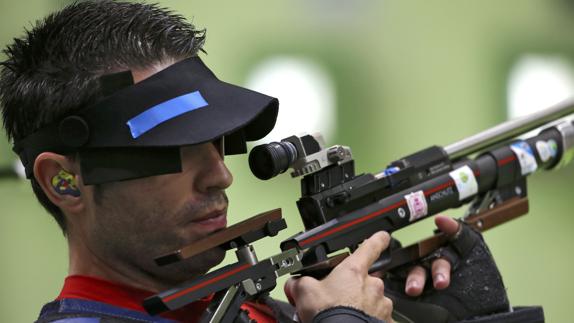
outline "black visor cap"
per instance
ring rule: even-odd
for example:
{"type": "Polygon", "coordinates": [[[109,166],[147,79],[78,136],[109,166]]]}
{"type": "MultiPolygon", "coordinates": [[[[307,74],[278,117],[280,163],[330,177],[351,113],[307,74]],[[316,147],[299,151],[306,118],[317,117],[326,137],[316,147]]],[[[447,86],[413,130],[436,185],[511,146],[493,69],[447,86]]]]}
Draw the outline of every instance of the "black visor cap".
{"type": "Polygon", "coordinates": [[[124,87],[92,105],[58,122],[40,130],[15,144],[15,151],[20,154],[28,175],[32,175],[33,162],[39,151],[79,152],[84,183],[88,185],[180,172],[181,162],[179,147],[204,143],[228,136],[226,153],[242,153],[246,151],[245,142],[261,139],[273,129],[278,111],[278,100],[269,96],[218,80],[197,56],[175,64],[138,83],[124,87]]]}

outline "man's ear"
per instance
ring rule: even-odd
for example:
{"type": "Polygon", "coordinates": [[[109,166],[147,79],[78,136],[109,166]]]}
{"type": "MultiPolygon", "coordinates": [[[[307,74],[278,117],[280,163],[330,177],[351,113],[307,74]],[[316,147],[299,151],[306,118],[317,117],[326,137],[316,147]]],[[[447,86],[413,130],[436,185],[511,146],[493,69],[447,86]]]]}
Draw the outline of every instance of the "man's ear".
{"type": "Polygon", "coordinates": [[[80,189],[78,172],[80,167],[68,157],[58,154],[50,152],[44,152],[37,156],[34,165],[34,176],[44,192],[51,202],[67,213],[76,213],[82,210],[85,206],[80,189]]]}

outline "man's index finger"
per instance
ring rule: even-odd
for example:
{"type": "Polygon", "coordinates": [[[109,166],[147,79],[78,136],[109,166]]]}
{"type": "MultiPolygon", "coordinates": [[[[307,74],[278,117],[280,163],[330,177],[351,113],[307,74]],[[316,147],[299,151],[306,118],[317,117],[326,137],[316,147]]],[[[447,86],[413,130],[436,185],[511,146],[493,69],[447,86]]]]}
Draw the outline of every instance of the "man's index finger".
{"type": "Polygon", "coordinates": [[[345,259],[342,263],[352,263],[359,266],[367,272],[371,266],[380,256],[383,251],[388,247],[390,240],[389,234],[383,231],[381,231],[374,234],[369,238],[364,241],[355,252],[345,259]]]}

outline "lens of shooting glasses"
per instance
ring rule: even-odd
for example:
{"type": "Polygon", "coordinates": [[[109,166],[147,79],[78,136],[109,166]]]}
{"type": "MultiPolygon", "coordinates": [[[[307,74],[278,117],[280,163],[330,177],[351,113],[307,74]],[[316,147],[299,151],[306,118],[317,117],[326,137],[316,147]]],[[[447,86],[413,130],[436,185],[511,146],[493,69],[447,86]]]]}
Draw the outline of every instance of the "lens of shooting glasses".
{"type": "Polygon", "coordinates": [[[291,142],[283,141],[281,142],[274,142],[257,146],[252,149],[249,156],[249,165],[252,172],[258,179],[266,180],[274,177],[281,173],[285,172],[289,167],[297,158],[297,151],[294,145],[291,142]]]}

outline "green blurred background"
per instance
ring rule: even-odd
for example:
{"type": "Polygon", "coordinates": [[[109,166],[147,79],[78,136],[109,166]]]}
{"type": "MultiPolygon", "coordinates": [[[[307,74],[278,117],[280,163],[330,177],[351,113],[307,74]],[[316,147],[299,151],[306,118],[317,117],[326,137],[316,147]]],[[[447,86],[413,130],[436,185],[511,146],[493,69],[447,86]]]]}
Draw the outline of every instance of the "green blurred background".
{"type": "MultiPolygon", "coordinates": [[[[434,144],[446,145],[506,120],[513,97],[528,103],[562,86],[572,93],[570,64],[574,64],[574,1],[555,0],[460,1],[388,0],[378,1],[310,0],[270,1],[173,1],[158,2],[190,19],[196,26],[207,29],[206,61],[221,79],[238,84],[256,84],[254,71],[275,57],[288,58],[319,71],[325,86],[329,87],[334,114],[318,116],[333,123],[326,143],[352,146],[358,172],[377,172],[392,160],[434,144]],[[533,88],[516,92],[509,83],[516,68],[533,56],[554,74],[566,75],[558,85],[540,78],[533,88]]],[[[548,322],[571,322],[571,291],[574,287],[574,278],[571,274],[574,222],[569,202],[573,195],[574,165],[561,170],[533,175],[529,182],[531,211],[529,215],[485,234],[503,274],[511,301],[515,305],[543,304],[548,322]]],[[[0,177],[0,322],[30,322],[36,318],[41,305],[57,296],[67,270],[66,243],[56,224],[36,202],[27,181],[0,177]]],[[[268,182],[259,182],[249,173],[245,155],[227,159],[235,177],[235,185],[229,190],[231,223],[269,209],[281,206],[290,228],[280,236],[255,245],[260,258],[278,253],[280,240],[302,229],[295,206],[300,184],[287,175],[268,182]]],[[[67,1],[45,0],[10,1],[0,0],[0,45],[4,46],[43,16],[65,5],[67,1]]],[[[284,107],[299,119],[285,118],[282,122],[295,129],[299,123],[317,116],[295,92],[287,99],[290,86],[283,83],[279,99],[291,100],[294,104],[284,107]]],[[[430,220],[396,234],[408,243],[428,235],[433,226],[430,220]]],[[[15,158],[5,138],[0,140],[0,168],[11,168],[15,158]]],[[[305,86],[310,94],[324,92],[305,86]]],[[[273,295],[283,298],[282,289],[278,288],[273,295]]],[[[303,68],[299,77],[305,85],[305,72],[303,68]]],[[[462,209],[448,214],[459,215],[462,209]]],[[[302,129],[311,132],[320,129],[302,129]]]]}

